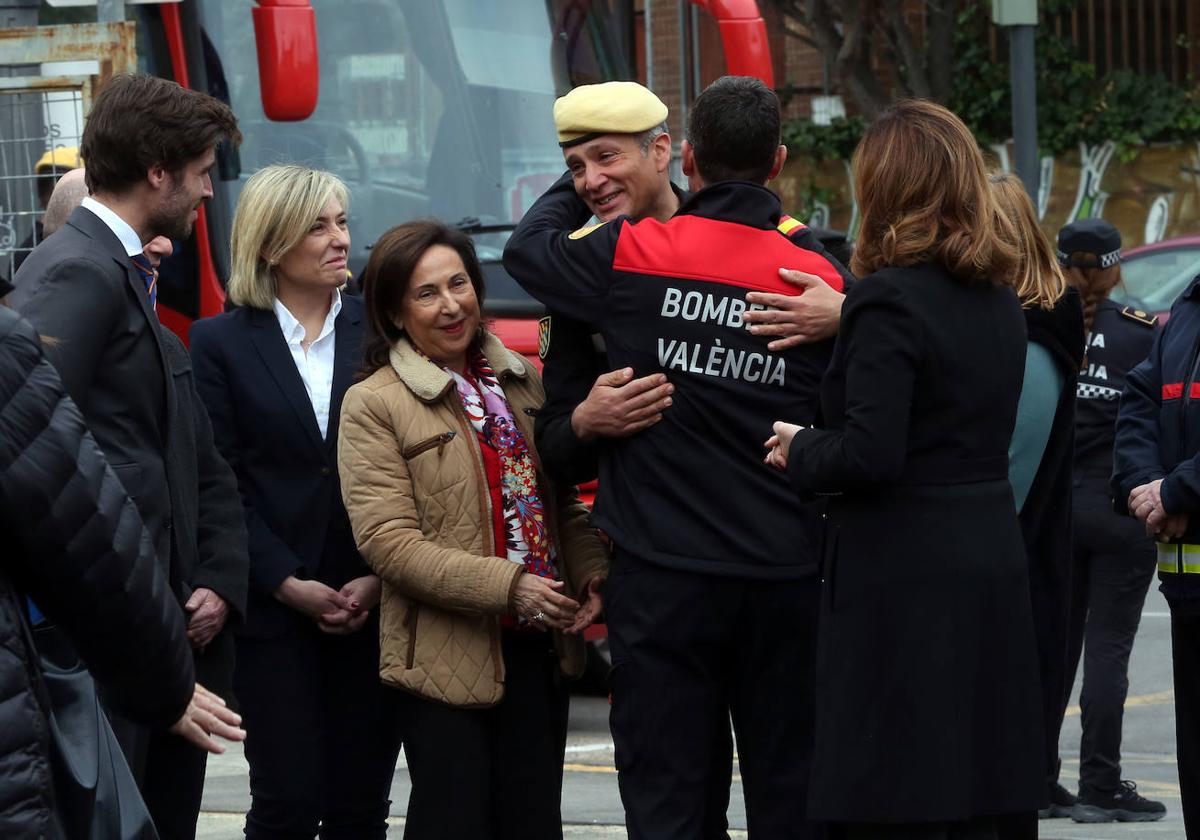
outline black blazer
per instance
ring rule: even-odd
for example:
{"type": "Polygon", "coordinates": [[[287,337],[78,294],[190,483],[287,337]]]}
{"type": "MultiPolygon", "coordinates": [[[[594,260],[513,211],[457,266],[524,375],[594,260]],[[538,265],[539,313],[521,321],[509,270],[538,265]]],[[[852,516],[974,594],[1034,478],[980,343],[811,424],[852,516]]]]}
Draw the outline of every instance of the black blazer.
{"type": "Polygon", "coordinates": [[[92,211],[77,207],[63,227],[33,250],[16,274],[11,303],[52,345],[46,351],[117,476],[136,504],[164,570],[169,570],[171,513],[165,458],[169,433],[167,416],[175,396],[157,317],[149,307],[145,287],[117,236],[92,211]]]}
{"type": "Polygon", "coordinates": [[[272,597],[279,584],[288,576],[317,579],[337,589],[354,577],[371,573],[356,548],[342,499],[337,473],[337,433],[342,399],[361,367],[363,337],[362,302],[357,298],[343,293],[341,310],[335,321],[335,363],[327,434],[323,440],[308,395],[273,311],[243,308],[194,323],[189,339],[197,387],[210,415],[216,444],[237,475],[248,530],[250,563],[250,590],[244,634],[269,637],[286,632],[307,620],[272,597]]]}
{"type": "Polygon", "coordinates": [[[203,653],[195,651],[197,679],[209,689],[228,699],[232,697],[233,656],[232,631],[245,618],[248,580],[247,534],[234,473],[215,447],[210,419],[196,390],[190,357],[180,338],[165,330],[162,336],[173,376],[175,400],[170,418],[171,441],[166,455],[172,505],[172,582],[182,605],[198,587],[212,589],[226,601],[230,610],[224,629],[208,644],[203,653]]]}

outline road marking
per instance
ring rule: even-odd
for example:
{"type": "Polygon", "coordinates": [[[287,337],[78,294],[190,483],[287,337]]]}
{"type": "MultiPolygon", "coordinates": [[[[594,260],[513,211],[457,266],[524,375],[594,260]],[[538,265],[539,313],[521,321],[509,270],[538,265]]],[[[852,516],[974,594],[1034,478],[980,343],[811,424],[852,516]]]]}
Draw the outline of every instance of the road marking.
{"type": "Polygon", "coordinates": [[[586,744],[580,744],[567,746],[565,750],[566,754],[574,754],[605,751],[611,751],[615,748],[611,740],[610,742],[586,744]]]}
{"type": "MultiPolygon", "coordinates": [[[[565,772],[589,773],[598,774],[617,774],[616,767],[609,765],[599,765],[572,763],[565,763],[563,768],[565,772]]],[[[740,783],[742,779],[739,773],[734,773],[732,777],[733,781],[740,783]]]]}
{"type": "MultiPolygon", "coordinates": [[[[1149,694],[1127,697],[1125,704],[1126,709],[1132,707],[1165,705],[1174,704],[1174,690],[1166,690],[1149,694]]],[[[1076,705],[1068,708],[1065,713],[1066,717],[1080,716],[1081,708],[1076,705]]]]}
{"type": "Polygon", "coordinates": [[[1143,618],[1170,618],[1171,616],[1170,612],[1150,611],[1146,611],[1141,614],[1143,618]]]}

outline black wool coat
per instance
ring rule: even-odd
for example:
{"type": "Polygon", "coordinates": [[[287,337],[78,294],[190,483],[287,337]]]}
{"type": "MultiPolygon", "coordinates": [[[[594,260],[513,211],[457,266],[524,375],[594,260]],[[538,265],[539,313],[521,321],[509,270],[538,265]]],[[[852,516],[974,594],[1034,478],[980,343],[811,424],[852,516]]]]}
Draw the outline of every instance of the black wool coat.
{"type": "Polygon", "coordinates": [[[1042,790],[1039,684],[1025,557],[1007,470],[1007,452],[1014,426],[1024,367],[1026,333],[1019,303],[1010,289],[961,283],[935,265],[882,270],[857,282],[848,295],[830,368],[821,388],[822,429],[802,430],[791,443],[787,473],[802,494],[830,494],[824,540],[824,586],[818,657],[816,734],[809,813],[814,819],[838,822],[940,822],[1029,810],[1038,805],[1042,790]]]}

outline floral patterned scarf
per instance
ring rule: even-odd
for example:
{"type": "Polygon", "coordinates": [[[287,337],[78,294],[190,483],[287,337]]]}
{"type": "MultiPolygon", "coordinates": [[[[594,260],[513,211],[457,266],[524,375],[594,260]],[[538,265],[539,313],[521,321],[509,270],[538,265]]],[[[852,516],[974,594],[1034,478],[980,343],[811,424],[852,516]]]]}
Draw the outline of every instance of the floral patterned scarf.
{"type": "Polygon", "coordinates": [[[514,422],[511,409],[494,371],[488,361],[477,349],[468,357],[468,377],[446,368],[453,378],[467,418],[483,445],[489,446],[499,455],[502,471],[501,491],[503,506],[506,556],[510,561],[524,565],[528,572],[551,579],[557,578],[555,550],[546,527],[544,506],[540,497],[533,458],[524,435],[514,422]]]}

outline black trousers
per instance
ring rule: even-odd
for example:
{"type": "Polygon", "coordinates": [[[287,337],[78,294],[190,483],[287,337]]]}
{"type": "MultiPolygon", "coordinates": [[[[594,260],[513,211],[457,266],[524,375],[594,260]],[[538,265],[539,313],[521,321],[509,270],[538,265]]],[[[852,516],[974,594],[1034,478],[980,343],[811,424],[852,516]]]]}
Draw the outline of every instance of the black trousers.
{"type": "Polygon", "coordinates": [[[613,661],[611,722],[619,784],[630,840],[724,837],[728,786],[728,727],[732,716],[746,801],[748,827],[751,838],[804,838],[821,836],[804,818],[812,746],[818,579],[760,582],[675,571],[644,563],[618,551],[606,586],[605,605],[613,661]]]}
{"type": "Polygon", "coordinates": [[[482,709],[461,708],[396,691],[406,757],[412,784],[404,835],[407,840],[558,840],[562,839],[561,794],[569,696],[548,633],[505,633],[501,644],[505,670],[505,694],[498,706],[482,709]]]}
{"type": "Polygon", "coordinates": [[[115,734],[141,791],[146,806],[161,840],[194,840],[203,791],[208,753],[168,731],[151,731],[110,712],[109,717],[115,734]]]}
{"type": "MultiPolygon", "coordinates": [[[[110,712],[109,717],[161,840],[194,840],[203,793],[208,753],[168,731],[151,731],[110,712]]],[[[233,700],[230,682],[234,659],[234,639],[230,633],[224,631],[212,641],[204,654],[193,653],[197,681],[229,702],[233,700]]]]}
{"type": "Polygon", "coordinates": [[[1181,614],[1172,608],[1171,629],[1176,721],[1177,760],[1186,837],[1200,838],[1200,614],[1181,614]]]}
{"type": "Polygon", "coordinates": [[[1140,521],[1113,513],[1105,475],[1101,481],[1090,478],[1076,484],[1074,502],[1074,562],[1068,655],[1068,678],[1062,704],[1064,711],[1082,653],[1083,673],[1080,702],[1082,717],[1080,788],[1106,792],[1115,791],[1121,780],[1120,751],[1124,706],[1128,690],[1128,665],[1147,591],[1156,568],[1156,550],[1140,521]]]}
{"type": "Polygon", "coordinates": [[[382,840],[385,836],[388,798],[399,747],[399,736],[390,693],[378,680],[378,619],[373,619],[351,636],[326,635],[305,619],[298,619],[294,631],[270,639],[239,637],[234,685],[247,733],[245,752],[250,768],[251,807],[247,815],[245,834],[251,840],[340,840],[382,840]]]}

